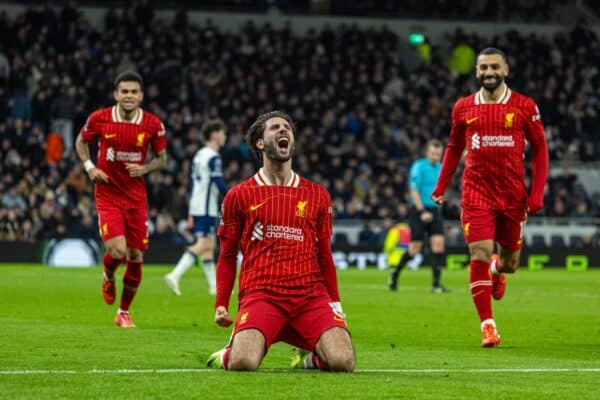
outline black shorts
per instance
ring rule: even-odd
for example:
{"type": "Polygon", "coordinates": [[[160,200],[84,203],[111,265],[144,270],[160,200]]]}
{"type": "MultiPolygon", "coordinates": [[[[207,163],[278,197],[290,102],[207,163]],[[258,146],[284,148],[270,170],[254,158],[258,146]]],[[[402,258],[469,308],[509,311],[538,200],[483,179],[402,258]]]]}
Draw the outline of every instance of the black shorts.
{"type": "Polygon", "coordinates": [[[426,207],[425,209],[433,214],[432,222],[426,223],[421,220],[420,215],[415,206],[410,206],[408,220],[411,232],[411,241],[424,241],[426,232],[429,237],[438,234],[444,234],[443,219],[442,220],[441,208],[437,207],[426,207]]]}

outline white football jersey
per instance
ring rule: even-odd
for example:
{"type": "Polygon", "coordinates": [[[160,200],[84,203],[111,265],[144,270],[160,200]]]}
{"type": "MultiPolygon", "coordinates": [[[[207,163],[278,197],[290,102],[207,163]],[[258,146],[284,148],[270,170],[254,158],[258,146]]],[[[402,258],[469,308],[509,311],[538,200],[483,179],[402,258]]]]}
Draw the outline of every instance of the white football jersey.
{"type": "Polygon", "coordinates": [[[216,181],[223,179],[222,166],[222,162],[219,153],[210,147],[202,147],[195,155],[193,159],[191,176],[192,184],[192,188],[189,207],[189,214],[196,216],[203,216],[218,217],[220,209],[218,203],[220,191],[216,181]]]}

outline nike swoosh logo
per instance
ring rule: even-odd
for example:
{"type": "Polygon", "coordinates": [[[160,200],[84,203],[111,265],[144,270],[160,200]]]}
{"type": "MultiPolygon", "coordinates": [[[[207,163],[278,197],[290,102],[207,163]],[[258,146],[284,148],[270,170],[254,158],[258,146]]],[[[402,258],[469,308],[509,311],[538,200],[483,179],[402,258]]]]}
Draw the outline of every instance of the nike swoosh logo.
{"type": "Polygon", "coordinates": [[[116,134],[105,134],[104,137],[106,139],[111,139],[116,137],[118,135],[116,134]]]}
{"type": "Polygon", "coordinates": [[[261,207],[267,203],[267,201],[263,201],[263,202],[253,205],[252,204],[249,208],[250,211],[254,211],[261,207]]]}
{"type": "Polygon", "coordinates": [[[473,117],[475,118],[470,118],[466,120],[467,125],[468,125],[474,122],[479,118],[477,117],[473,117]]]}

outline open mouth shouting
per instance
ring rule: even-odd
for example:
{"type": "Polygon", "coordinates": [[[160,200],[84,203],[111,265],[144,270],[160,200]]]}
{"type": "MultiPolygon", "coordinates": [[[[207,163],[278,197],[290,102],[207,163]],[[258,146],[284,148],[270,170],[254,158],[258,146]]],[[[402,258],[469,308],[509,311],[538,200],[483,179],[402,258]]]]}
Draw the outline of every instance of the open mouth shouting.
{"type": "Polygon", "coordinates": [[[290,146],[290,139],[287,137],[279,137],[277,141],[277,146],[279,150],[288,150],[290,146]]]}

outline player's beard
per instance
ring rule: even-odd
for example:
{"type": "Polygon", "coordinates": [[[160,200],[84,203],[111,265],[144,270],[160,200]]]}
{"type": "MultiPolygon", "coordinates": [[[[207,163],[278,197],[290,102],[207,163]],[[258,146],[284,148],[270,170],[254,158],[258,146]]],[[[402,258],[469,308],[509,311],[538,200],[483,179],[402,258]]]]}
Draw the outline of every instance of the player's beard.
{"type": "Polygon", "coordinates": [[[481,86],[488,91],[491,92],[498,88],[499,86],[503,84],[505,78],[501,75],[497,74],[492,77],[496,79],[492,82],[485,82],[486,78],[490,78],[490,76],[487,76],[487,77],[483,75],[478,78],[478,80],[481,86]]]}
{"type": "Polygon", "coordinates": [[[277,162],[282,163],[286,162],[291,159],[294,153],[295,149],[295,143],[290,141],[289,147],[289,151],[287,155],[281,155],[278,153],[277,144],[275,143],[265,142],[264,147],[264,151],[266,156],[271,160],[277,162]]]}
{"type": "Polygon", "coordinates": [[[139,107],[140,102],[133,100],[126,105],[124,101],[121,101],[120,104],[121,109],[126,113],[131,115],[132,113],[136,112],[138,107],[139,107]]]}

